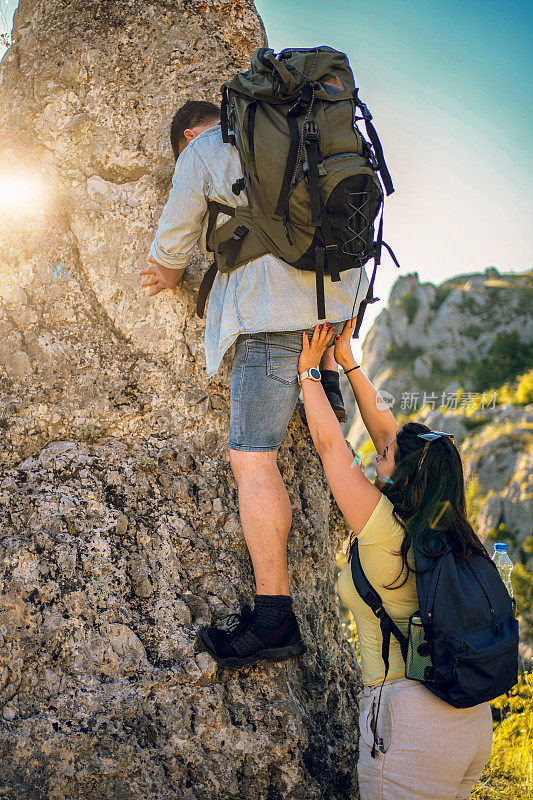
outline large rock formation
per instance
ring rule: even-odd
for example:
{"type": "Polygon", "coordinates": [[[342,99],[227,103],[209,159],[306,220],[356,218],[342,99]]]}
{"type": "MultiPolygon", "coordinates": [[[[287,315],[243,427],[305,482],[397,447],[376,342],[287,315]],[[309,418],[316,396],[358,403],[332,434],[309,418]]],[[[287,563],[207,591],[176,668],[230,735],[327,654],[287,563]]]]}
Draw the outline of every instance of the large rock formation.
{"type": "MultiPolygon", "coordinates": [[[[485,359],[506,360],[512,373],[511,350],[521,350],[522,366],[517,362],[518,372],[530,369],[533,362],[533,272],[517,273],[500,273],[493,266],[480,273],[457,276],[438,285],[421,283],[417,273],[401,276],[393,286],[386,306],[376,319],[363,344],[363,363],[365,370],[376,386],[386,393],[394,413],[407,413],[440,400],[460,388],[465,392],[477,392],[481,389],[496,389],[500,385],[498,373],[484,375],[485,359]]],[[[356,423],[348,438],[355,443],[362,433],[362,426],[356,423]]]]}
{"type": "Polygon", "coordinates": [[[227,458],[228,359],[214,382],[205,381],[201,324],[194,315],[195,291],[205,264],[196,257],[181,288],[148,301],[137,279],[170,185],[173,168],[167,130],[175,107],[191,96],[217,100],[220,81],[244,65],[251,51],[266,39],[252,1],[226,3],[158,0],[22,0],[15,17],[14,43],[2,62],[0,73],[0,173],[12,175],[11,207],[2,202],[0,273],[0,795],[21,800],[104,800],[319,799],[355,799],[357,664],[340,631],[333,588],[334,551],[345,534],[300,415],[296,414],[282,448],[279,462],[293,502],[294,522],[290,543],[290,578],[309,651],[302,661],[231,672],[217,669],[207,655],[194,652],[196,629],[235,610],[252,595],[251,569],[238,520],[236,493],[227,458]],[[30,175],[42,189],[36,212],[16,194],[22,175],[30,175]]]}

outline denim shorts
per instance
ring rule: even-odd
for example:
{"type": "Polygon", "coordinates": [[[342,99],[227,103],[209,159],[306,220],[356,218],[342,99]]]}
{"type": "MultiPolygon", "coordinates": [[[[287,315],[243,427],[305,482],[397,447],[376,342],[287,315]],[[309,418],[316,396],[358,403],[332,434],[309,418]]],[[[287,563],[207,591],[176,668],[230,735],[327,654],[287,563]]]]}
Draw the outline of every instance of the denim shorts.
{"type": "MultiPolygon", "coordinates": [[[[230,448],[243,451],[276,451],[281,444],[296,405],[300,391],[298,380],[298,363],[302,347],[303,330],[286,332],[241,334],[236,341],[231,380],[230,448]]],[[[345,322],[338,322],[331,326],[337,334],[341,332],[345,322]]],[[[310,339],[314,331],[314,327],[307,329],[310,339]]],[[[333,336],[330,346],[335,342],[333,336]]]]}

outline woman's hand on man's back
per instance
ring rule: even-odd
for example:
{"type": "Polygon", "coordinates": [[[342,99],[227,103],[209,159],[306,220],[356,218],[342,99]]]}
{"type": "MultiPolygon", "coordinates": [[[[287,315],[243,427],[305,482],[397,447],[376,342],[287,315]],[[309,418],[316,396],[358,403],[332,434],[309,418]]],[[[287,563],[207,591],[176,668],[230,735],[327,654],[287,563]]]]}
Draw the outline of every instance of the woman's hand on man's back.
{"type": "Polygon", "coordinates": [[[306,330],[303,334],[303,348],[299,359],[298,370],[301,373],[310,368],[319,366],[323,355],[330,341],[334,329],[328,330],[329,323],[325,322],[316,326],[310,342],[306,330]]]}
{"type": "Polygon", "coordinates": [[[351,320],[346,321],[342,333],[335,338],[334,355],[336,362],[341,365],[345,371],[356,365],[353,355],[350,342],[354,327],[355,327],[356,318],[352,318],[351,320]]]}

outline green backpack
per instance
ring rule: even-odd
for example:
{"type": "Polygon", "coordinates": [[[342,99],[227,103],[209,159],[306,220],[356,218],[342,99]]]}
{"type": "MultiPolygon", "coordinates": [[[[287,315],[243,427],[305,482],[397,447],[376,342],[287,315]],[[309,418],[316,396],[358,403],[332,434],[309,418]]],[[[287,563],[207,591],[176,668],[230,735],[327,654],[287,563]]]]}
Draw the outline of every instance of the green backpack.
{"type": "Polygon", "coordinates": [[[197,312],[202,317],[206,300],[217,271],[229,272],[269,252],[297,269],[315,271],[318,319],[325,320],[324,273],[333,281],[340,281],[342,271],[362,267],[370,258],[374,258],[374,267],[367,294],[360,304],[353,337],[358,336],[366,306],[380,298],[373,298],[373,286],[383,243],[399,266],[391,250],[382,239],[382,214],[374,241],[374,224],[383,203],[382,181],[388,196],[394,189],[370,112],[360,100],[346,55],[324,45],[316,48],[283,50],[277,57],[271,49],[261,48],[252,55],[250,70],[238,74],[222,87],[221,125],[223,141],[238,148],[244,177],[232,185],[234,195],[246,190],[248,206],[233,207],[210,200],[206,247],[214,254],[214,262],[204,277],[199,292],[197,312]],[[355,124],[364,119],[369,142],[364,139],[355,124]],[[230,220],[217,227],[218,214],[229,214],[230,220]],[[355,117],[356,108],[363,114],[355,117]]]}

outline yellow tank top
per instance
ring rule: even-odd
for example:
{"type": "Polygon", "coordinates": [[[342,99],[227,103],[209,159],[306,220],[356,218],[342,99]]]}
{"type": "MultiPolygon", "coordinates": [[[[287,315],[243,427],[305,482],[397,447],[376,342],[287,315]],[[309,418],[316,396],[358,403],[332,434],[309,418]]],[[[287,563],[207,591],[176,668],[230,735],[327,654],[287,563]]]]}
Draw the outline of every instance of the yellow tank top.
{"type": "MultiPolygon", "coordinates": [[[[385,609],[403,633],[407,634],[409,617],[418,609],[415,576],[412,572],[402,588],[392,589],[383,588],[395,580],[402,568],[402,558],[398,555],[405,532],[393,516],[393,504],[383,493],[378,503],[358,537],[360,561],[367,578],[382,598],[385,609]]],[[[342,570],[338,578],[338,593],[344,605],[348,607],[355,619],[360,646],[362,677],[365,685],[374,685],[382,682],[385,670],[381,654],[382,638],[378,619],[359,596],[353,583],[350,562],[342,570]]],[[[405,665],[398,642],[391,635],[390,650],[390,664],[387,681],[405,676],[405,665]]],[[[409,558],[410,565],[414,565],[409,558]]]]}

